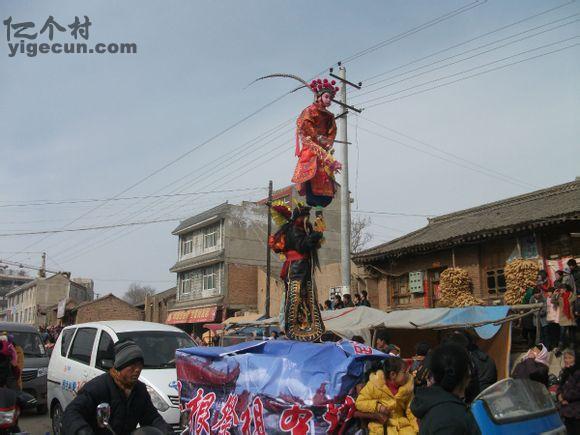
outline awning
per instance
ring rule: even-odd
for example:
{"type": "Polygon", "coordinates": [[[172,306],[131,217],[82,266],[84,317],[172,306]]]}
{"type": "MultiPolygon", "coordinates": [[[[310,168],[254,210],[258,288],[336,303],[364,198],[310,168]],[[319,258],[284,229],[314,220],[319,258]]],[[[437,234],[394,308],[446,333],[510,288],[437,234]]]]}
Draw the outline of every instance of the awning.
{"type": "Polygon", "coordinates": [[[230,324],[235,324],[239,323],[252,322],[258,320],[262,320],[263,316],[263,314],[257,313],[250,313],[243,316],[235,316],[227,318],[223,323],[227,325],[230,324]]]}
{"type": "Polygon", "coordinates": [[[207,307],[194,308],[183,310],[173,311],[169,312],[165,324],[174,324],[197,323],[210,322],[215,320],[217,310],[217,306],[213,306],[207,307]]]}

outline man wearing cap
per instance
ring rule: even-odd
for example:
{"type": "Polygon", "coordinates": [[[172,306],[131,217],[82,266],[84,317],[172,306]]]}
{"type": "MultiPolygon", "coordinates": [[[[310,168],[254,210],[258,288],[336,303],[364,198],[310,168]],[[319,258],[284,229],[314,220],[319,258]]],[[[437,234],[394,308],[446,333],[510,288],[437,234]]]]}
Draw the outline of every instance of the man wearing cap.
{"type": "Polygon", "coordinates": [[[114,432],[118,435],[131,433],[138,426],[150,426],[159,430],[164,434],[172,433],[171,427],[166,423],[152,403],[150,396],[144,383],[138,380],[144,364],[144,359],[142,351],[134,341],[126,340],[115,344],[114,349],[115,356],[114,365],[109,371],[91,380],[79,391],[77,396],[66,408],[63,418],[62,433],[66,435],[77,435],[110,434],[109,430],[98,427],[96,417],[97,406],[102,403],[109,403],[111,410],[109,423],[114,432]]]}

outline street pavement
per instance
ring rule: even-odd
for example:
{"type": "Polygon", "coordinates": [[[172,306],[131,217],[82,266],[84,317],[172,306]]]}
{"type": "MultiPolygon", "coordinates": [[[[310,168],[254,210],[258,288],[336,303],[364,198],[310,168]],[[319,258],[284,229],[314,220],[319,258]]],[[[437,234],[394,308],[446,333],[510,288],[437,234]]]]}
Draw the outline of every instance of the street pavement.
{"type": "Polygon", "coordinates": [[[20,416],[19,422],[19,426],[21,431],[30,433],[32,435],[44,435],[48,433],[52,433],[51,426],[51,421],[48,413],[44,415],[39,415],[34,411],[27,411],[20,416]]]}

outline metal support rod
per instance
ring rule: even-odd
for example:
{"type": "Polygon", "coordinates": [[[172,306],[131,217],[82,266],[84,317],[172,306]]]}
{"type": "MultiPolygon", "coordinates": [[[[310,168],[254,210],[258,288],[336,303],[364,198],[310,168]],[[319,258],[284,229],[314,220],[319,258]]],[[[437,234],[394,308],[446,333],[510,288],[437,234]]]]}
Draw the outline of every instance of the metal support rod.
{"type": "MultiPolygon", "coordinates": [[[[349,292],[351,269],[350,265],[351,243],[351,227],[350,202],[348,161],[347,128],[347,113],[339,119],[338,133],[338,137],[341,143],[339,160],[342,164],[342,169],[339,180],[340,188],[341,210],[340,218],[341,226],[341,268],[342,286],[346,288],[346,292],[349,292]]],[[[340,100],[342,104],[346,105],[347,94],[346,91],[346,86],[342,85],[340,92],[340,100]]],[[[339,69],[339,77],[341,81],[346,82],[346,70],[342,65],[339,69]]]]}
{"type": "Polygon", "coordinates": [[[265,314],[266,318],[270,318],[270,291],[271,269],[271,257],[270,248],[268,245],[272,230],[272,216],[271,209],[272,205],[273,187],[273,183],[270,179],[268,189],[268,199],[267,203],[268,211],[267,230],[266,253],[266,279],[265,302],[265,314]]]}

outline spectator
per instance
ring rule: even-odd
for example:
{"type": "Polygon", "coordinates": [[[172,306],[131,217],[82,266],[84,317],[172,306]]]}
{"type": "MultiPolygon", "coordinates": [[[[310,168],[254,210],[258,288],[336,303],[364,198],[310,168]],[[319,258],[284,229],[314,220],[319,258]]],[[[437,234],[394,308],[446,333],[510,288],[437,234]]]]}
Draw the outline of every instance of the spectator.
{"type": "Polygon", "coordinates": [[[468,345],[467,349],[471,360],[476,368],[474,375],[477,375],[479,390],[480,392],[497,382],[497,369],[495,361],[487,354],[479,348],[473,335],[464,329],[461,333],[468,339],[468,345]]]}
{"type": "Polygon", "coordinates": [[[323,307],[325,311],[328,310],[332,310],[332,302],[329,300],[325,300],[324,303],[324,307],[323,307]]]}
{"type": "Polygon", "coordinates": [[[14,348],[16,355],[16,366],[13,366],[13,374],[16,380],[16,385],[17,383],[18,390],[22,390],[22,372],[24,368],[24,353],[22,347],[17,344],[14,340],[14,336],[10,333],[8,336],[8,342],[12,344],[14,348]]]}
{"type": "Polygon", "coordinates": [[[415,347],[415,354],[412,358],[412,363],[410,368],[410,372],[414,378],[414,384],[415,388],[427,386],[430,372],[427,366],[427,356],[430,351],[430,345],[425,342],[419,342],[415,347]]]}
{"type": "Polygon", "coordinates": [[[270,339],[273,340],[277,340],[279,338],[279,334],[275,331],[272,331],[270,335],[270,339]]]}
{"type": "Polygon", "coordinates": [[[533,326],[537,331],[538,319],[540,323],[540,341],[545,344],[548,349],[550,349],[549,342],[548,334],[547,332],[548,328],[547,313],[547,302],[545,297],[541,286],[537,286],[531,299],[529,303],[536,304],[542,304],[542,306],[537,314],[533,314],[533,326]]]}
{"type": "Polygon", "coordinates": [[[548,360],[549,354],[547,348],[542,344],[532,347],[524,357],[521,362],[516,365],[511,376],[515,379],[529,379],[544,384],[548,389],[549,385],[549,365],[548,360]]]}
{"type": "Polygon", "coordinates": [[[554,288],[550,287],[545,295],[546,303],[546,318],[547,324],[546,343],[544,343],[548,348],[549,351],[551,351],[558,346],[559,341],[560,337],[560,326],[558,322],[558,306],[553,301],[554,288]]]}
{"type": "Polygon", "coordinates": [[[371,305],[369,301],[368,300],[368,294],[366,290],[362,290],[364,291],[361,291],[361,301],[360,305],[363,306],[371,307],[371,305]]]}
{"type": "Polygon", "coordinates": [[[359,293],[355,293],[353,299],[355,307],[356,306],[360,306],[362,301],[361,296],[359,293]]]}
{"type": "Polygon", "coordinates": [[[411,409],[414,415],[420,419],[420,428],[419,435],[445,434],[456,435],[469,435],[480,434],[479,429],[468,407],[462,399],[465,395],[465,391],[469,381],[469,356],[466,350],[457,344],[449,343],[437,347],[430,356],[430,364],[434,385],[430,387],[417,388],[416,395],[411,404],[411,409]]]}
{"type": "Polygon", "coordinates": [[[379,330],[376,334],[376,346],[375,344],[376,349],[380,351],[388,354],[388,346],[390,338],[388,332],[385,330],[379,330]]]}
{"type": "Polygon", "coordinates": [[[564,283],[564,271],[562,270],[557,270],[555,273],[554,287],[556,290],[559,286],[559,285],[564,283]]]}
{"type": "Polygon", "coordinates": [[[562,349],[566,347],[574,345],[574,337],[575,315],[574,308],[576,297],[576,295],[568,284],[560,284],[552,297],[552,302],[558,306],[558,322],[560,326],[560,335],[559,348],[562,349]]]}
{"type": "Polygon", "coordinates": [[[335,294],[334,296],[334,300],[333,309],[335,310],[344,308],[344,303],[343,305],[342,299],[340,294],[335,294]]]}
{"type": "Polygon", "coordinates": [[[344,294],[343,297],[343,304],[345,308],[348,307],[353,307],[355,306],[351,298],[351,295],[349,294],[344,294]]]}
{"type": "Polygon", "coordinates": [[[560,414],[566,427],[568,434],[580,434],[580,367],[576,362],[574,350],[567,349],[563,351],[564,367],[561,375],[557,395],[558,401],[560,405],[560,414]]]}
{"type": "Polygon", "coordinates": [[[578,268],[576,260],[572,258],[567,261],[568,271],[568,283],[573,291],[574,289],[576,294],[580,293],[580,269],[578,268]]]}
{"type": "Polygon", "coordinates": [[[465,390],[465,400],[469,405],[480,392],[480,384],[478,367],[473,356],[469,353],[470,341],[466,334],[459,331],[456,331],[443,338],[442,343],[445,344],[450,344],[450,343],[458,345],[468,352],[469,362],[470,367],[469,368],[470,376],[468,384],[465,390]]]}
{"type": "MultiPolygon", "coordinates": [[[[536,340],[536,330],[533,319],[533,315],[527,315],[521,319],[522,332],[522,336],[526,343],[528,348],[531,348],[535,344],[536,340]]],[[[522,302],[524,304],[530,304],[534,293],[536,288],[530,287],[526,289],[526,292],[522,302]]]]}
{"type": "Polygon", "coordinates": [[[387,347],[387,353],[392,356],[399,357],[400,355],[400,347],[394,344],[389,344],[387,347]]]}
{"type": "Polygon", "coordinates": [[[413,396],[413,381],[406,371],[406,364],[401,358],[392,357],[384,360],[380,366],[373,368],[365,387],[361,390],[356,402],[356,409],[361,412],[366,413],[378,412],[389,417],[385,428],[384,422],[371,421],[368,426],[370,434],[406,434],[410,435],[418,433],[418,427],[416,419],[409,407],[413,396]]]}

